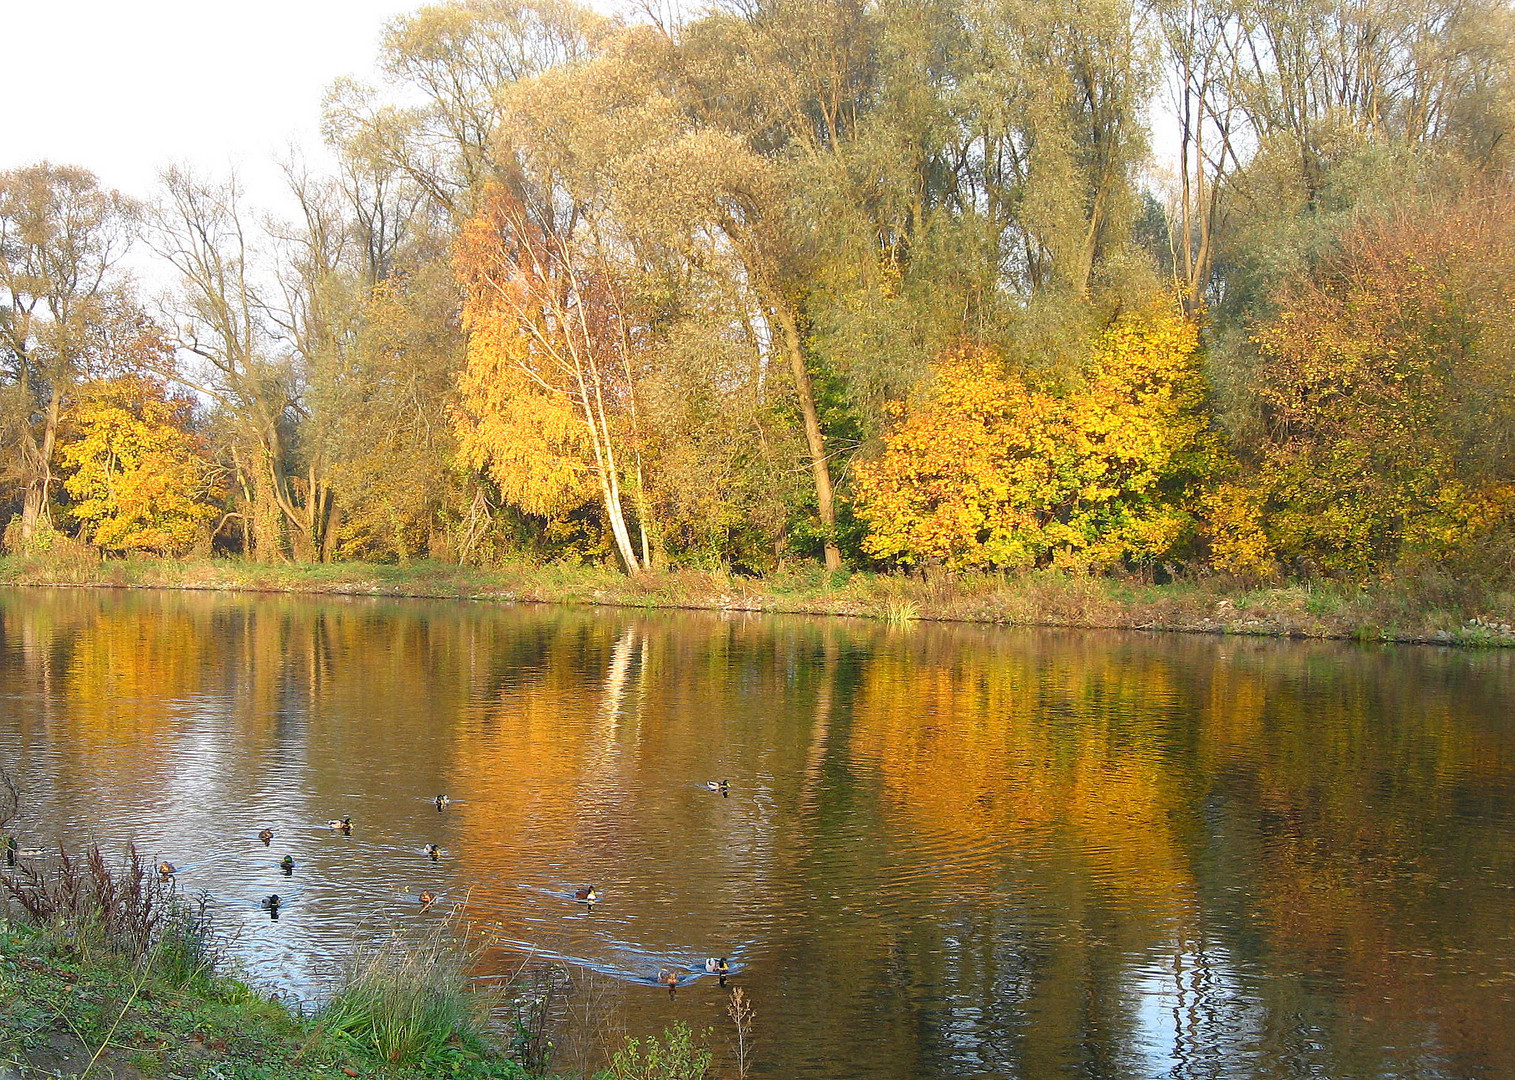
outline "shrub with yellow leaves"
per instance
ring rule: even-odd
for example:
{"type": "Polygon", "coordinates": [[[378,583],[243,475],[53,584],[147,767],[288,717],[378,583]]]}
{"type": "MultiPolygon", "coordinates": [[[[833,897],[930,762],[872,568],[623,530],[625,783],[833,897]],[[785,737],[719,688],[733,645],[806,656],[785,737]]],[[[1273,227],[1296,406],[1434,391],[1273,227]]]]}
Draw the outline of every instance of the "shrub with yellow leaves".
{"type": "Polygon", "coordinates": [[[134,376],[85,383],[63,421],[68,436],[59,453],[68,474],[62,485],[74,501],[69,513],[84,526],[85,537],[99,548],[115,551],[146,551],[164,555],[180,555],[207,539],[207,524],[220,516],[217,502],[223,494],[219,467],[209,456],[204,440],[189,428],[192,402],[172,396],[163,382],[146,377],[134,376]]]}
{"type": "Polygon", "coordinates": [[[1194,511],[1200,489],[1219,453],[1206,425],[1204,385],[1197,364],[1198,340],[1194,326],[1171,308],[1121,315],[1092,343],[1073,389],[1060,394],[1035,386],[987,348],[967,348],[940,361],[926,393],[912,408],[899,410],[900,421],[880,458],[859,470],[860,509],[871,530],[863,548],[874,557],[911,565],[932,560],[956,569],[1012,569],[1047,566],[1102,570],[1174,557],[1196,534],[1194,511]]]}

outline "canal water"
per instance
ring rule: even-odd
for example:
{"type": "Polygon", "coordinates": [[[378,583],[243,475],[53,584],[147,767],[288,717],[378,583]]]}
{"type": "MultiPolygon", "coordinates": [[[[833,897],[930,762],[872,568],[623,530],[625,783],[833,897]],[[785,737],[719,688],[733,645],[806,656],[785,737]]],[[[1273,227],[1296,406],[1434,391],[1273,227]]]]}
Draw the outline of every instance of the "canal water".
{"type": "Polygon", "coordinates": [[[233,959],[259,985],[313,1002],[361,950],[393,934],[422,934],[458,907],[482,944],[481,978],[534,974],[565,1026],[558,1064],[587,1066],[622,1033],[648,1034],[680,1019],[708,1035],[720,1075],[735,1075],[726,991],[741,986],[754,1008],[755,1076],[774,1078],[1502,1077],[1515,1075],[1515,653],[1228,638],[481,604],[181,593],[0,589],[0,758],[23,786],[22,847],[127,845],[178,865],[177,888],[208,894],[233,959]],[[705,957],[727,957],[730,987],[699,971],[705,957]],[[690,972],[673,995],[654,982],[670,966],[690,972]],[[276,922],[257,903],[276,891],[285,901],[276,922]],[[590,910],[573,893],[593,884],[600,899],[590,910]]]}

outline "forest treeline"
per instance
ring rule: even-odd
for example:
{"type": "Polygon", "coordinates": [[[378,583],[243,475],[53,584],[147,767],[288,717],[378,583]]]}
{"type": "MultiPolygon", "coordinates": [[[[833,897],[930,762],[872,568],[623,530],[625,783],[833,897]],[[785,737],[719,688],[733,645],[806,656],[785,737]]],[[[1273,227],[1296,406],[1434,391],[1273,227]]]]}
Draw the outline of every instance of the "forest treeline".
{"type": "Polygon", "coordinates": [[[459,0],[395,19],[371,76],[332,85],[322,115],[334,169],[284,165],[297,214],[279,221],[247,205],[237,181],[170,169],[148,204],[108,190],[84,168],[43,163],[0,174],[0,455],[10,552],[84,542],[106,552],[234,552],[259,561],[578,559],[639,570],[687,564],[761,574],[794,560],[885,569],[1066,569],[1156,575],[1214,570],[1245,580],[1397,578],[1433,570],[1493,582],[1515,577],[1515,141],[1515,14],[1501,0],[730,0],[691,14],[653,0],[620,17],[561,0],[459,0]],[[121,267],[129,245],[169,268],[178,288],[147,298],[121,267]]]}

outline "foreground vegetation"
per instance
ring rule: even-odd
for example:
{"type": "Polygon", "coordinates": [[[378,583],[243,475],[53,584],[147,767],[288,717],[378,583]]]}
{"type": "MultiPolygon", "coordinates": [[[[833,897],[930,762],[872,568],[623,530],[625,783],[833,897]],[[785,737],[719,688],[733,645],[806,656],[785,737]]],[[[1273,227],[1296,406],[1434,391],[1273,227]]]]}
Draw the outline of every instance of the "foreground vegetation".
{"type": "MultiPolygon", "coordinates": [[[[319,1076],[380,1076],[400,1080],[445,1076],[468,1080],[515,1080],[546,1075],[552,1060],[549,1022],[536,985],[519,994],[478,990],[469,975],[473,957],[448,921],[416,939],[391,937],[356,958],[327,1001],[311,1011],[287,1005],[226,973],[206,899],[187,900],[133,851],[117,862],[93,848],[83,853],[27,858],[0,871],[0,1077],[99,1078],[109,1080],[173,1077],[224,1080],[290,1080],[319,1076]]],[[[628,1039],[612,1055],[603,1080],[699,1080],[713,1057],[687,1028],[677,1024],[660,1038],[628,1039]]],[[[0,770],[0,836],[16,791],[0,770]]],[[[734,995],[732,1016],[742,1037],[751,1027],[740,993],[734,995]]]]}
{"type": "Polygon", "coordinates": [[[138,558],[103,560],[81,546],[70,557],[0,557],[0,584],[157,588],[433,598],[854,616],[900,623],[918,620],[968,621],[1011,625],[1133,629],[1481,645],[1515,645],[1515,593],[1476,590],[1452,575],[1427,574],[1413,582],[1385,582],[1365,589],[1328,585],[1248,588],[1220,575],[1157,585],[1131,579],[1043,572],[1014,575],[954,573],[920,576],[840,572],[804,567],[757,580],[721,571],[648,572],[633,578],[594,566],[521,564],[490,570],[444,563],[271,565],[224,559],[181,560],[138,558]]]}
{"type": "MultiPolygon", "coordinates": [[[[0,1059],[25,1075],[105,1077],[198,1076],[255,1080],[334,1073],[487,1078],[523,1077],[527,1071],[487,1041],[490,1000],[468,988],[465,954],[454,945],[445,925],[419,941],[382,943],[339,983],[331,1000],[312,1014],[293,1010],[225,973],[207,899],[189,900],[132,849],[119,861],[92,847],[81,853],[23,854],[0,875],[0,1059]]],[[[0,772],[0,800],[15,806],[15,786],[0,772]]],[[[13,814],[0,805],[0,833],[13,814]]]]}

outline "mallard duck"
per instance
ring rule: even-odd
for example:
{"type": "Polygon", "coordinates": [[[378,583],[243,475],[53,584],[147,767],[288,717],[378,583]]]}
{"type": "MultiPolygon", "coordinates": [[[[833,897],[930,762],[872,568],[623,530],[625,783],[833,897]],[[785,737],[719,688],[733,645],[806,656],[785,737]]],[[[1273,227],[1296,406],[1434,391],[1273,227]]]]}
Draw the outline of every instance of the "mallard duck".
{"type": "Polygon", "coordinates": [[[327,827],[334,830],[340,830],[344,832],[350,832],[352,827],[351,817],[345,816],[340,819],[334,819],[327,822],[327,827]]]}
{"type": "Polygon", "coordinates": [[[422,891],[418,896],[421,906],[421,911],[424,912],[436,903],[439,898],[437,894],[429,891],[422,891]]]}
{"type": "Polygon", "coordinates": [[[574,894],[574,898],[578,901],[586,903],[591,908],[598,901],[599,897],[596,886],[588,886],[590,887],[577,889],[574,894]]]}
{"type": "Polygon", "coordinates": [[[668,986],[671,990],[677,986],[683,979],[685,974],[681,969],[675,968],[662,968],[658,973],[657,979],[660,984],[668,986]]]}
{"type": "Polygon", "coordinates": [[[263,828],[258,834],[258,838],[263,842],[265,846],[269,846],[275,834],[270,828],[263,828]]]}
{"type": "Polygon", "coordinates": [[[449,797],[444,794],[440,794],[435,797],[434,802],[438,811],[442,811],[450,802],[449,797]]]}
{"type": "Polygon", "coordinates": [[[161,861],[158,865],[157,869],[161,877],[165,879],[172,877],[176,874],[177,868],[171,863],[167,861],[161,861]]]}
{"type": "Polygon", "coordinates": [[[729,973],[729,966],[726,958],[706,958],[704,961],[704,969],[707,973],[711,973],[725,975],[729,973]]]}
{"type": "Polygon", "coordinates": [[[726,792],[729,787],[729,781],[723,779],[719,781],[707,781],[705,785],[707,789],[713,792],[726,792]]]}
{"type": "Polygon", "coordinates": [[[281,897],[277,894],[273,894],[260,901],[260,905],[264,910],[269,911],[271,915],[276,915],[280,908],[281,904],[281,897]]]}
{"type": "Polygon", "coordinates": [[[429,843],[424,847],[424,852],[433,862],[439,859],[440,850],[437,844],[433,843],[429,843]]]}
{"type": "Polygon", "coordinates": [[[285,876],[291,876],[295,865],[292,856],[286,854],[280,862],[280,868],[285,876]]]}

